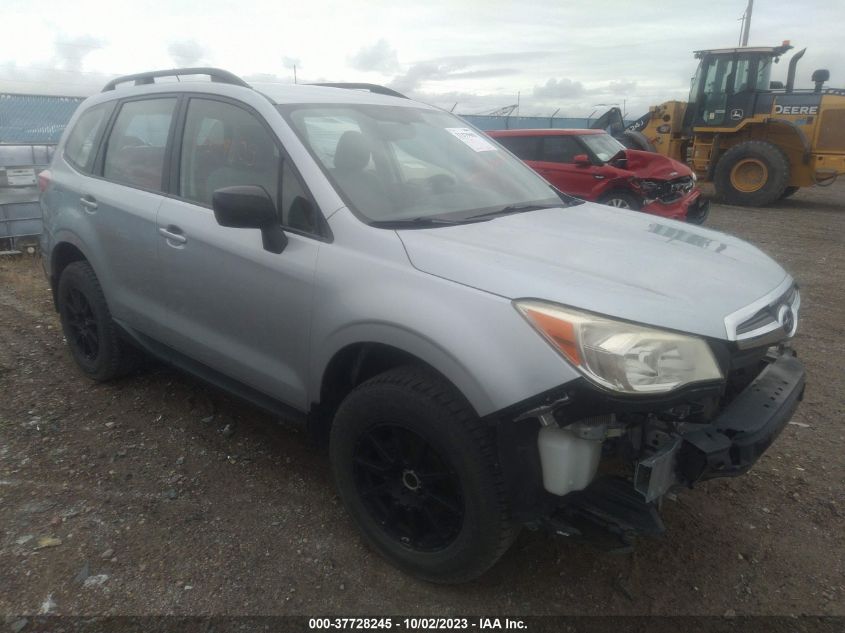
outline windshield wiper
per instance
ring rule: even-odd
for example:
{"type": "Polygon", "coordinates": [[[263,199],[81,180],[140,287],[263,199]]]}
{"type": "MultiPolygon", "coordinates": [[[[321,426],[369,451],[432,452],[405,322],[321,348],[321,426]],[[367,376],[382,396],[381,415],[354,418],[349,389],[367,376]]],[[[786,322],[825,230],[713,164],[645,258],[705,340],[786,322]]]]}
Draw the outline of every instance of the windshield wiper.
{"type": "Polygon", "coordinates": [[[412,218],[405,218],[390,220],[376,220],[369,223],[372,226],[382,228],[402,228],[412,226],[424,228],[424,227],[445,226],[464,224],[470,221],[477,221],[470,218],[460,220],[458,219],[452,219],[430,216],[421,216],[412,218]]]}
{"type": "Polygon", "coordinates": [[[513,205],[508,205],[495,210],[471,216],[467,219],[476,219],[504,215],[527,212],[544,209],[568,206],[568,203],[562,201],[561,204],[545,205],[535,204],[513,205]]]}

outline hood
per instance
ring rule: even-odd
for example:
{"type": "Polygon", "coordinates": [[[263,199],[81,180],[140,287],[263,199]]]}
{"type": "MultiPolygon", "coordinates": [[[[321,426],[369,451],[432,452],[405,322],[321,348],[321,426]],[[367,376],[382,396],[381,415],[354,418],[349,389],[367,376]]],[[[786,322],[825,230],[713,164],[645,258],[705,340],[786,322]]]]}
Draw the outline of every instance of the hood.
{"type": "Polygon", "coordinates": [[[632,173],[637,177],[643,179],[668,180],[691,176],[692,172],[690,168],[682,163],[657,153],[629,149],[620,151],[610,162],[619,158],[624,158],[626,162],[624,169],[632,173]]]}
{"type": "Polygon", "coordinates": [[[510,299],[537,298],[631,321],[722,339],[726,337],[724,317],[769,293],[788,276],[778,264],[754,246],[732,236],[659,217],[588,203],[572,207],[547,209],[493,218],[489,221],[437,228],[397,231],[413,266],[421,271],[510,299]]]}

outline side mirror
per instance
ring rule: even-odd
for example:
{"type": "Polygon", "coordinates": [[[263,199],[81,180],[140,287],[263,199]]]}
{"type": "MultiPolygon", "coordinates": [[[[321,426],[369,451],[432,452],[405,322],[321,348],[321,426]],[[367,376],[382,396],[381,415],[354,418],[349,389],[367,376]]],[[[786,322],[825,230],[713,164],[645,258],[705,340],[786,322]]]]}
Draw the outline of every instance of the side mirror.
{"type": "Polygon", "coordinates": [[[591,166],[592,162],[587,154],[578,154],[573,157],[573,161],[576,165],[580,167],[587,166],[591,166]]]}
{"type": "Polygon", "coordinates": [[[274,203],[263,187],[252,185],[243,185],[223,188],[213,191],[212,206],[216,220],[221,226],[233,228],[252,228],[261,230],[264,250],[275,253],[281,253],[287,245],[287,238],[279,223],[274,203]]]}

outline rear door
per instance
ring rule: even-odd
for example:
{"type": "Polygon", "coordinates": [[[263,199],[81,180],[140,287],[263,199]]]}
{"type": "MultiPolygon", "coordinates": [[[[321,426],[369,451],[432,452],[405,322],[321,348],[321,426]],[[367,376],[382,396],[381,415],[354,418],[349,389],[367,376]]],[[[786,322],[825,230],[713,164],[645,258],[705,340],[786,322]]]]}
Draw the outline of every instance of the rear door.
{"type": "Polygon", "coordinates": [[[158,248],[161,273],[159,280],[165,297],[161,340],[180,353],[238,381],[304,411],[307,407],[306,380],[308,363],[313,283],[317,254],[326,241],[317,208],[292,163],[261,116],[241,102],[209,96],[192,96],[187,102],[186,114],[177,137],[181,150],[174,153],[171,195],[163,202],[158,215],[158,248]],[[238,185],[260,185],[274,201],[289,241],[282,254],[264,251],[259,230],[226,228],[217,224],[210,204],[215,189],[238,185]]]}
{"type": "Polygon", "coordinates": [[[157,277],[157,249],[156,216],[162,201],[168,144],[174,126],[178,96],[156,96],[123,100],[113,116],[94,169],[95,178],[88,178],[79,194],[79,203],[96,230],[96,244],[102,263],[97,272],[103,284],[111,312],[116,319],[155,338],[159,330],[161,293],[157,277]]]}

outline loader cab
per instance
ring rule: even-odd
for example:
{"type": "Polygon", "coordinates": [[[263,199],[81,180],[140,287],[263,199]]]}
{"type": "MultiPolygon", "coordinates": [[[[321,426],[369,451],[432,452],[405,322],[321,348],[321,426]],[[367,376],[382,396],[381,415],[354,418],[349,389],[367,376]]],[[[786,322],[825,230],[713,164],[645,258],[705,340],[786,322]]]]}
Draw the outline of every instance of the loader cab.
{"type": "Polygon", "coordinates": [[[746,118],[754,114],[758,95],[770,90],[770,82],[773,65],[785,51],[792,47],[785,43],[778,47],[752,47],[696,51],[695,56],[701,60],[692,81],[689,102],[684,123],[687,129],[698,127],[735,127],[746,118]]]}

